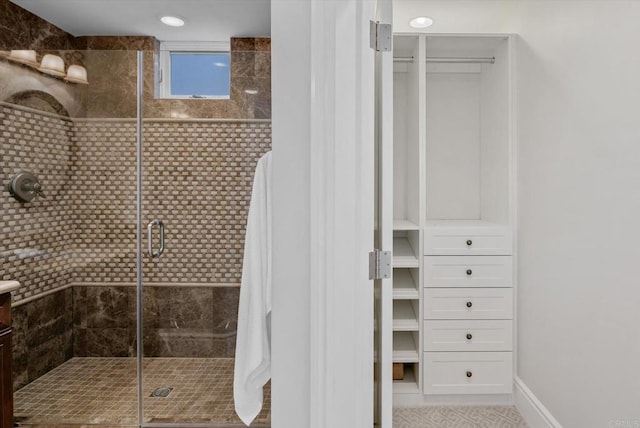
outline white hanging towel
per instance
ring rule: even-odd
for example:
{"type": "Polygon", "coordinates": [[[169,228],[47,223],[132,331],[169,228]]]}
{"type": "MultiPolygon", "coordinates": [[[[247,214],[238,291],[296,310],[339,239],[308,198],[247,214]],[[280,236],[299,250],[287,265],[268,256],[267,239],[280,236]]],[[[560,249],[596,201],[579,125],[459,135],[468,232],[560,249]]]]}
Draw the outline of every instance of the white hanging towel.
{"type": "Polygon", "coordinates": [[[258,162],[255,173],[246,230],[243,266],[240,292],[234,378],[234,397],[236,413],[248,427],[261,410],[263,403],[263,387],[271,377],[270,344],[271,283],[272,241],[271,214],[271,152],[267,152],[258,162]]]}

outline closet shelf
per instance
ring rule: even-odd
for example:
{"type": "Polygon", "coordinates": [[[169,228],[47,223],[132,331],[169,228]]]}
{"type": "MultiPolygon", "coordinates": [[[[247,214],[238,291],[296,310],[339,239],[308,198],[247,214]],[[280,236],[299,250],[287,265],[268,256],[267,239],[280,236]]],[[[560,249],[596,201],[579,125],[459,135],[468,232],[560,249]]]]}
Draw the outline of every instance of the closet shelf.
{"type": "Polygon", "coordinates": [[[419,225],[409,220],[405,219],[394,219],[393,222],[393,227],[394,231],[416,231],[420,229],[419,225]]]}
{"type": "Polygon", "coordinates": [[[509,227],[509,225],[481,220],[427,220],[425,227],[427,228],[431,228],[435,227],[440,228],[450,228],[448,227],[457,228],[502,228],[509,227]]]}
{"type": "Polygon", "coordinates": [[[418,393],[419,391],[415,366],[417,365],[411,364],[406,364],[404,371],[404,380],[393,380],[393,393],[418,393]]]}
{"type": "Polygon", "coordinates": [[[408,239],[403,237],[397,237],[393,239],[393,267],[400,268],[415,268],[419,267],[419,260],[414,250],[411,246],[408,239]]]}
{"type": "Polygon", "coordinates": [[[402,332],[395,332],[393,335],[393,354],[392,358],[394,363],[419,363],[419,358],[418,347],[414,338],[414,332],[402,332]]]}
{"type": "Polygon", "coordinates": [[[393,278],[393,299],[413,299],[418,300],[420,297],[418,288],[409,270],[404,268],[394,269],[393,278]]]}
{"type": "Polygon", "coordinates": [[[393,302],[393,331],[419,331],[419,326],[418,317],[414,309],[413,300],[398,300],[393,302]]]}

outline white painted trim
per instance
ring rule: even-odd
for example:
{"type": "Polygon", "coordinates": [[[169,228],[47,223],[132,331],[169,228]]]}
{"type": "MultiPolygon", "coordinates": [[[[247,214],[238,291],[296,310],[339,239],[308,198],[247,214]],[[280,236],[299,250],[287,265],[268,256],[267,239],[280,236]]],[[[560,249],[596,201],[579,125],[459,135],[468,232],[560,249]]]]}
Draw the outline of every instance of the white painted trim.
{"type": "Polygon", "coordinates": [[[207,42],[187,41],[164,41],[160,43],[160,51],[183,51],[196,52],[200,51],[221,52],[230,52],[230,41],[207,42]]]}
{"type": "Polygon", "coordinates": [[[331,381],[326,378],[330,375],[328,348],[330,329],[329,322],[335,316],[334,309],[327,301],[333,293],[333,281],[328,280],[332,275],[328,252],[333,246],[331,231],[327,230],[333,228],[331,212],[335,209],[328,195],[327,181],[333,178],[333,171],[326,157],[333,155],[335,126],[331,111],[335,103],[335,75],[331,70],[335,68],[332,46],[335,42],[335,23],[331,18],[335,8],[334,3],[316,0],[311,2],[311,51],[315,54],[311,55],[311,103],[310,181],[310,314],[310,428],[326,428],[327,424],[329,394],[331,381]]]}
{"type": "Polygon", "coordinates": [[[311,0],[311,69],[310,210],[310,280],[311,284],[310,313],[310,427],[317,428],[345,426],[373,427],[373,286],[368,277],[368,253],[373,247],[373,96],[374,82],[373,53],[368,46],[369,21],[374,15],[374,3],[368,0],[345,0],[338,2],[311,0]]]}
{"type": "Polygon", "coordinates": [[[509,181],[510,189],[510,221],[512,232],[512,256],[513,278],[513,361],[513,374],[518,373],[518,296],[519,289],[518,280],[519,247],[518,244],[519,230],[518,207],[518,157],[517,134],[517,87],[516,83],[517,69],[517,52],[516,45],[518,41],[516,34],[509,34],[507,40],[508,44],[509,62],[509,112],[510,116],[509,125],[509,136],[510,158],[511,165],[509,181]]]}
{"type": "Polygon", "coordinates": [[[514,400],[516,407],[524,419],[531,428],[562,428],[562,426],[553,416],[550,412],[517,375],[514,380],[514,400]]]}
{"type": "MultiPolygon", "coordinates": [[[[375,53],[376,75],[374,102],[377,106],[375,115],[377,135],[376,148],[377,153],[375,177],[378,185],[375,207],[377,216],[376,249],[393,252],[394,205],[393,200],[394,175],[393,120],[394,115],[393,88],[393,51],[375,53]]],[[[379,330],[376,337],[378,344],[376,348],[378,369],[375,374],[381,377],[377,380],[376,415],[377,428],[391,428],[393,424],[393,335],[393,268],[390,278],[380,280],[379,285],[375,285],[379,307],[378,312],[374,314],[375,324],[379,330]]],[[[382,24],[391,24],[393,20],[393,6],[391,0],[376,0],[376,21],[382,24]]],[[[418,372],[415,377],[419,379],[418,372]]]]}

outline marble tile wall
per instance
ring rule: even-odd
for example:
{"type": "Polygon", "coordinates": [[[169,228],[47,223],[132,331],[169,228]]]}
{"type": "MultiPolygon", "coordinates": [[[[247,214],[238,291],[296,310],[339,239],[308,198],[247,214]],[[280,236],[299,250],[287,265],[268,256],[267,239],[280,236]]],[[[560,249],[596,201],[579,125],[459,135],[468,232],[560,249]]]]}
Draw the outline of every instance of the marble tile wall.
{"type": "Polygon", "coordinates": [[[0,50],[23,49],[46,50],[67,50],[72,49],[83,50],[87,49],[98,50],[153,50],[155,46],[155,38],[146,36],[89,36],[75,37],[45,20],[16,5],[9,0],[0,0],[0,50]]]}
{"type": "MultiPolygon", "coordinates": [[[[135,288],[123,284],[135,282],[135,122],[128,120],[69,119],[0,103],[3,126],[0,138],[4,182],[19,165],[41,175],[47,198],[21,205],[4,191],[1,207],[3,220],[0,239],[3,244],[0,277],[20,280],[24,285],[14,297],[16,303],[74,283],[71,299],[64,291],[17,306],[15,327],[17,336],[16,385],[22,385],[71,356],[135,356],[135,288]],[[31,308],[46,304],[52,299],[69,314],[31,308]],[[39,324],[60,330],[41,334],[39,324]],[[61,316],[71,316],[73,335],[68,332],[68,318],[61,322],[61,316]],[[56,354],[46,351],[55,344],[62,351],[56,354]],[[111,286],[90,286],[108,282],[111,286]]],[[[167,249],[161,260],[145,259],[144,279],[151,286],[145,290],[145,356],[216,357],[233,357],[245,225],[255,163],[271,146],[270,122],[200,121],[155,121],[145,122],[145,219],[162,218],[167,226],[167,249]],[[170,287],[154,287],[153,283],[175,283],[170,287]]]]}
{"type": "Polygon", "coordinates": [[[18,389],[41,376],[69,359],[73,356],[73,294],[71,289],[67,288],[17,307],[13,308],[13,357],[14,389],[18,389]]]}
{"type": "MultiPolygon", "coordinates": [[[[229,100],[183,99],[160,99],[156,97],[156,87],[155,74],[157,55],[155,51],[145,49],[144,60],[144,118],[176,118],[180,119],[201,118],[236,119],[269,119],[271,115],[271,70],[270,39],[231,39],[231,92],[229,100]],[[257,91],[256,95],[247,93],[247,90],[257,91]]],[[[85,62],[91,82],[89,86],[86,116],[94,118],[134,118],[136,114],[136,55],[135,51],[101,50],[84,50],[85,62]],[[106,68],[110,73],[103,73],[106,68]]],[[[126,45],[115,40],[111,46],[107,42],[96,45],[104,49],[126,45]]]]}
{"type": "MultiPolygon", "coordinates": [[[[13,308],[13,351],[14,391],[34,380],[73,357],[133,357],[137,356],[136,299],[136,287],[114,285],[110,286],[76,286],[61,290],[13,308]]],[[[239,295],[239,287],[160,287],[148,286],[143,291],[143,348],[145,357],[175,357],[228,358],[234,356],[237,324],[237,311],[239,295]]]]}
{"type": "Polygon", "coordinates": [[[74,42],[76,47],[88,50],[129,50],[133,51],[138,50],[152,51],[156,49],[157,45],[157,41],[154,37],[146,36],[84,36],[80,37],[77,37],[74,42]]]}
{"type": "MultiPolygon", "coordinates": [[[[143,348],[145,357],[234,357],[235,351],[239,287],[158,287],[148,286],[143,291],[143,348]]],[[[115,286],[74,286],[73,326],[73,356],[78,357],[136,357],[136,287],[115,286]]]]}
{"type": "Polygon", "coordinates": [[[73,49],[76,47],[74,37],[55,26],[7,0],[0,0],[0,50],[23,49],[73,49]]]}
{"type": "MultiPolygon", "coordinates": [[[[147,37],[101,37],[75,38],[5,0],[0,0],[0,50],[35,48],[39,55],[53,51],[63,56],[67,64],[85,64],[89,73],[90,86],[71,85],[0,58],[0,149],[2,187],[17,169],[30,169],[41,177],[47,198],[20,205],[3,190],[0,206],[3,221],[0,230],[0,278],[20,280],[24,285],[14,297],[15,307],[16,386],[24,385],[74,355],[82,356],[113,355],[129,356],[135,353],[135,289],[126,285],[135,279],[135,122],[111,119],[135,117],[135,53],[131,49],[145,50],[145,118],[201,118],[250,119],[270,117],[270,39],[231,39],[231,100],[154,100],[153,64],[157,41],[147,37]],[[66,116],[104,119],[68,120],[66,116]],[[2,100],[30,107],[25,109],[9,105],[2,100]],[[246,94],[245,89],[258,89],[257,95],[246,94]],[[104,281],[111,286],[90,286],[104,281]],[[59,115],[39,113],[35,109],[59,115]]],[[[161,216],[166,220],[168,247],[162,262],[145,263],[145,281],[183,283],[178,287],[149,287],[145,292],[145,356],[234,356],[235,328],[245,222],[255,162],[270,146],[271,130],[269,121],[155,121],[145,123],[146,192],[145,217],[161,216]]]]}
{"type": "MultiPolygon", "coordinates": [[[[88,90],[85,113],[88,117],[111,118],[135,118],[136,111],[135,106],[136,71],[135,50],[145,50],[145,87],[144,91],[145,107],[145,117],[162,118],[206,118],[267,119],[271,117],[271,80],[270,38],[231,38],[231,92],[229,100],[179,100],[157,99],[154,68],[157,57],[158,43],[153,37],[141,36],[102,36],[74,37],[48,22],[15,5],[8,0],[0,0],[0,50],[23,49],[36,49],[41,54],[63,50],[75,50],[75,53],[63,52],[67,65],[78,64],[87,67],[90,83],[88,90]],[[259,91],[255,94],[248,94],[246,90],[259,91]]],[[[69,111],[72,117],[80,117],[84,114],[69,111]]]]}

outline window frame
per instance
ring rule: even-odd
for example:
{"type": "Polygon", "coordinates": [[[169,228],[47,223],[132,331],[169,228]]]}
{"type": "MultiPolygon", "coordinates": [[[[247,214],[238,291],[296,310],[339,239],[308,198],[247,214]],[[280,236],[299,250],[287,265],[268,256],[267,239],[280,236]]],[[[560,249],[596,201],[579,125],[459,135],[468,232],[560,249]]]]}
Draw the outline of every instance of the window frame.
{"type": "Polygon", "coordinates": [[[171,52],[185,53],[196,52],[196,53],[231,54],[230,49],[230,42],[192,42],[172,41],[170,42],[160,42],[159,55],[158,87],[159,91],[159,97],[162,99],[209,99],[226,100],[230,99],[231,85],[231,61],[229,61],[229,95],[205,95],[193,94],[199,96],[187,95],[174,95],[171,91],[171,52]]]}

